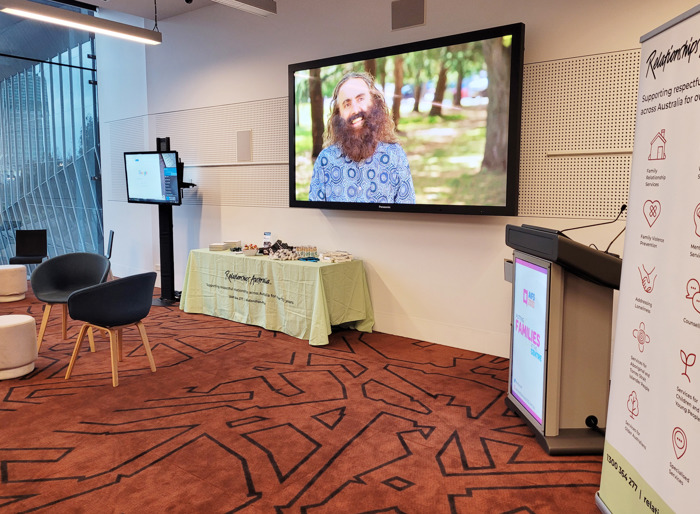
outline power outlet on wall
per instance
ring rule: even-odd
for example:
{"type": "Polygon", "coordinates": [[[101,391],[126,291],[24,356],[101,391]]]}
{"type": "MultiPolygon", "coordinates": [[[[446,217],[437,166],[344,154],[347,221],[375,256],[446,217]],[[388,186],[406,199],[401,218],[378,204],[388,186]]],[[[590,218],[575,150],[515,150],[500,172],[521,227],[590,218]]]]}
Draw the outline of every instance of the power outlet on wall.
{"type": "Polygon", "coordinates": [[[155,264],[155,270],[156,272],[160,272],[160,268],[161,268],[160,264],[155,264]]]}

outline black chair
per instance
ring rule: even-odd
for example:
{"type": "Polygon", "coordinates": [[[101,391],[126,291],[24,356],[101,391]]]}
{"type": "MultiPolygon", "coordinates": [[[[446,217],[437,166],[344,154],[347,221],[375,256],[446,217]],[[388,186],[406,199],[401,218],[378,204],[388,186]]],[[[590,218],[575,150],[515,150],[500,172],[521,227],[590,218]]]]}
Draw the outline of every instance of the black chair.
{"type": "Polygon", "coordinates": [[[15,240],[16,244],[15,255],[9,259],[9,264],[40,264],[47,256],[47,233],[46,229],[38,229],[34,230],[16,230],[15,235],[15,240]]]}
{"type": "MultiPolygon", "coordinates": [[[[67,339],[67,301],[70,294],[79,289],[104,282],[109,274],[110,262],[104,255],[89,253],[78,252],[66,254],[51,258],[39,264],[30,276],[32,290],[37,299],[46,303],[41,324],[37,338],[38,349],[40,349],[52,306],[62,304],[62,338],[67,339]]],[[[94,352],[94,344],[91,331],[91,346],[94,352]]]]}
{"type": "MultiPolygon", "coordinates": [[[[106,252],[105,254],[107,258],[111,261],[112,250],[113,244],[114,234],[114,230],[110,230],[107,246],[106,252]]],[[[113,276],[111,270],[108,276],[107,281],[113,280],[113,276]]],[[[91,338],[91,345],[93,340],[91,338]]]]}
{"type": "Polygon", "coordinates": [[[107,248],[106,255],[107,259],[111,259],[114,235],[114,230],[110,230],[107,248]]]}
{"type": "Polygon", "coordinates": [[[71,318],[85,322],[78,335],[75,347],[65,377],[69,380],[86,332],[94,328],[109,332],[110,342],[112,381],[114,387],[118,386],[118,361],[123,361],[122,340],[122,330],[129,326],[134,326],[138,329],[150,366],[151,371],[155,372],[156,368],[147,336],[142,320],[149,314],[152,303],[154,287],[157,274],[153,271],[117,279],[82,289],[73,293],[68,297],[67,304],[71,318]]]}

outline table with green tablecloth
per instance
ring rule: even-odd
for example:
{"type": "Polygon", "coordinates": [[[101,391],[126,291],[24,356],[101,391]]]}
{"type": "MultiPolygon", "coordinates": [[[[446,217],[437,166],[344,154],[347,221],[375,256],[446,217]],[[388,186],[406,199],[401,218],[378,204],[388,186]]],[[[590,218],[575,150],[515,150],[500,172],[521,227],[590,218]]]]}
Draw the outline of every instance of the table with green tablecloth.
{"type": "Polygon", "coordinates": [[[282,332],[301,339],[307,339],[311,345],[326,345],[332,326],[339,325],[370,333],[375,321],[362,260],[354,260],[341,263],[273,260],[266,256],[246,256],[228,251],[211,251],[204,248],[190,251],[179,307],[185,312],[206,314],[282,332]]]}

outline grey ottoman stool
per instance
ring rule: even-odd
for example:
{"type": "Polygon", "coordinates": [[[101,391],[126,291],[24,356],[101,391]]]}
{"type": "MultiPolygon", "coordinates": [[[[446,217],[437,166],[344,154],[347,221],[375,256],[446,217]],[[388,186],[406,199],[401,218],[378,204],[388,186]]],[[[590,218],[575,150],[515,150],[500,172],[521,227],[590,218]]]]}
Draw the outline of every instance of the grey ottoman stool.
{"type": "Polygon", "coordinates": [[[27,268],[23,265],[0,265],[0,302],[11,302],[24,299],[27,289],[27,268]]]}
{"type": "Polygon", "coordinates": [[[37,346],[36,324],[34,318],[28,315],[13,314],[0,316],[0,380],[10,379],[25,375],[34,370],[36,360],[38,355],[37,346]]]}

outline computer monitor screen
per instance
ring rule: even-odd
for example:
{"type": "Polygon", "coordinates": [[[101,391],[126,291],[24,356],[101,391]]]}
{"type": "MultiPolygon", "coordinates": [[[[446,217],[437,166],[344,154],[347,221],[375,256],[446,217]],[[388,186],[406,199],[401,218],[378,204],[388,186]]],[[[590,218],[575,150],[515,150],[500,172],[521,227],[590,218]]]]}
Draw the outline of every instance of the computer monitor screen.
{"type": "Polygon", "coordinates": [[[181,201],[177,170],[178,154],[174,151],[158,152],[124,152],[128,203],[166,204],[180,205],[181,201]]]}
{"type": "Polygon", "coordinates": [[[528,260],[516,257],[514,261],[511,360],[509,394],[522,408],[523,414],[542,430],[545,414],[547,333],[549,304],[548,298],[550,281],[551,264],[537,259],[528,260]]]}

